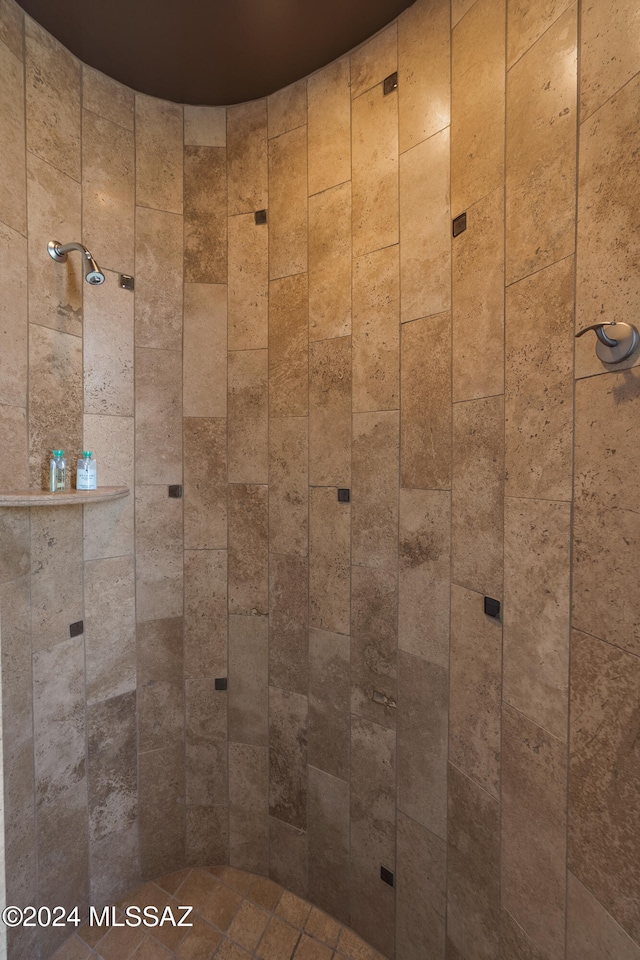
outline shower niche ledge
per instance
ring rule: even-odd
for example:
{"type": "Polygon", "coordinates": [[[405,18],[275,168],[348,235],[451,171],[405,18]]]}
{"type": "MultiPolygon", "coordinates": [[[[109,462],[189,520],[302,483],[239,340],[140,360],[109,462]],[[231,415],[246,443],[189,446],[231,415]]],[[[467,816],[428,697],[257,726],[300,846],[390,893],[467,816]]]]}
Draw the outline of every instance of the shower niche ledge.
{"type": "Polygon", "coordinates": [[[0,492],[0,507],[23,507],[76,505],[112,501],[129,496],[129,488],[125,486],[106,486],[93,490],[78,490],[72,489],[56,493],[40,490],[29,490],[0,492]]]}

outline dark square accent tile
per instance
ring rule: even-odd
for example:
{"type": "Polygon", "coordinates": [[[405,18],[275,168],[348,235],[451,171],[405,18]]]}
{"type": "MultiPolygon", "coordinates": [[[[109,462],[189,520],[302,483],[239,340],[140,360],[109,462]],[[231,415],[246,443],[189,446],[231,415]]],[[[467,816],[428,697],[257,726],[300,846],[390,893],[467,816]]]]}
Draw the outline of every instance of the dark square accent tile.
{"type": "Polygon", "coordinates": [[[214,685],[216,690],[222,691],[227,690],[228,684],[228,678],[224,677],[225,678],[215,678],[214,685]]]}
{"type": "Polygon", "coordinates": [[[467,224],[467,216],[465,212],[454,218],[452,222],[453,226],[453,237],[456,237],[466,230],[467,224]]]}
{"type": "Polygon", "coordinates": [[[346,503],[350,502],[350,490],[347,488],[338,488],[337,497],[339,502],[343,502],[346,503]]]}
{"type": "Polygon", "coordinates": [[[258,225],[267,224],[267,209],[263,209],[255,212],[255,224],[258,225]]]}
{"type": "Polygon", "coordinates": [[[80,620],[70,624],[69,631],[70,638],[72,638],[83,634],[84,628],[83,622],[84,621],[80,620]]]}
{"type": "Polygon", "coordinates": [[[398,83],[398,75],[396,71],[394,73],[385,78],[383,84],[383,91],[385,96],[391,93],[397,89],[398,83]]]}
{"type": "Polygon", "coordinates": [[[496,619],[500,619],[501,605],[500,601],[486,596],[484,598],[484,611],[486,615],[496,619]]]}
{"type": "Polygon", "coordinates": [[[182,498],[183,492],[182,485],[169,485],[168,490],[168,496],[171,498],[182,498]]]}
{"type": "Polygon", "coordinates": [[[380,871],[380,875],[382,880],[389,885],[393,887],[394,885],[394,873],[383,866],[381,866],[380,871]]]}

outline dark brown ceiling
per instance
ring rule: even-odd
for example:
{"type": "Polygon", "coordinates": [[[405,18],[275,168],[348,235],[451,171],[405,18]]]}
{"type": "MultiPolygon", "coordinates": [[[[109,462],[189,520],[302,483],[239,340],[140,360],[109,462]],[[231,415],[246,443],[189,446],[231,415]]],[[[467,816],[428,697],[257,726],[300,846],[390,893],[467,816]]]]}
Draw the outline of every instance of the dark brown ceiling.
{"type": "Polygon", "coordinates": [[[19,0],[22,8],[72,51],[79,59],[139,91],[180,103],[222,105],[263,97],[316,70],[366,39],[411,5],[412,0],[92,0],[19,0]]]}

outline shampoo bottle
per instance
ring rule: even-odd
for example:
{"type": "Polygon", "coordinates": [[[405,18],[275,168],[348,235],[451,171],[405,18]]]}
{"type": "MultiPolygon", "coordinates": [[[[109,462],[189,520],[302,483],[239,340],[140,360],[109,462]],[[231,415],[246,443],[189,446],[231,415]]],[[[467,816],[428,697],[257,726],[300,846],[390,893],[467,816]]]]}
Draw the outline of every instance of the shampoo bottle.
{"type": "Polygon", "coordinates": [[[50,492],[63,492],[66,488],[66,463],[63,450],[53,450],[50,462],[50,492]]]}
{"type": "Polygon", "coordinates": [[[82,456],[77,462],[76,485],[76,490],[93,490],[97,489],[97,472],[96,461],[92,457],[92,451],[83,451],[82,456]]]}

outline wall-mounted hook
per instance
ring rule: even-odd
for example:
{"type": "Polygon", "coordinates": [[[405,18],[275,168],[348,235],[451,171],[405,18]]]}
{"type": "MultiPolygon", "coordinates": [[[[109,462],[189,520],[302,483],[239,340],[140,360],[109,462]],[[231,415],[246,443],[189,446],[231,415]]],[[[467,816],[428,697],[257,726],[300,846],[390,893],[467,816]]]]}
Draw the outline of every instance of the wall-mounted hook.
{"type": "Polygon", "coordinates": [[[596,346],[596,354],[603,363],[612,364],[621,362],[628,358],[635,350],[640,339],[637,328],[633,325],[623,322],[609,321],[603,322],[590,325],[577,333],[576,338],[580,337],[591,330],[595,332],[598,342],[596,346]],[[606,334],[604,327],[610,328],[606,334]]]}

